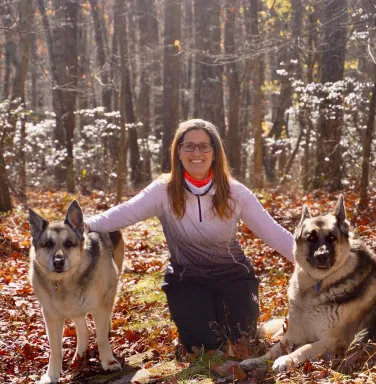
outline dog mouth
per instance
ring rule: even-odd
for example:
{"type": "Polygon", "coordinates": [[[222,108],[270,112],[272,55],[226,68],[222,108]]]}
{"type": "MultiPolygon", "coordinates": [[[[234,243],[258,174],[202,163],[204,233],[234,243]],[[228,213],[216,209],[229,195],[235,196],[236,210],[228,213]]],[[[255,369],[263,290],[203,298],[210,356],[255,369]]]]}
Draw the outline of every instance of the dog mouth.
{"type": "Polygon", "coordinates": [[[316,265],[315,267],[316,269],[327,270],[331,268],[330,266],[324,265],[316,265]]]}
{"type": "Polygon", "coordinates": [[[313,257],[309,257],[308,259],[307,257],[307,261],[313,268],[321,270],[329,270],[334,264],[334,260],[329,259],[325,260],[318,260],[318,259],[313,257]]]}

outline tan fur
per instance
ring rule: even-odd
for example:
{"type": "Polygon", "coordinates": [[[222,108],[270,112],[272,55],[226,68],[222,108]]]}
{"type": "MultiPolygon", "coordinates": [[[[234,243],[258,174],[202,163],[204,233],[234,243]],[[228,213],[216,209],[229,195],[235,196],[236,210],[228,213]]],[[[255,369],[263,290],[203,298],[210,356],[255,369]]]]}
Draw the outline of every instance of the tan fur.
{"type": "Polygon", "coordinates": [[[112,354],[108,337],[110,328],[111,314],[117,290],[118,281],[121,274],[124,254],[124,244],[122,236],[113,250],[108,234],[92,234],[84,233],[81,242],[69,225],[60,222],[49,224],[38,240],[37,244],[30,248],[30,261],[29,278],[35,294],[41,305],[50,344],[50,357],[47,372],[41,377],[41,383],[55,383],[59,380],[62,363],[62,340],[63,328],[65,319],[70,319],[74,321],[77,333],[77,347],[74,359],[84,356],[88,345],[89,333],[85,319],[86,313],[92,313],[96,329],[97,341],[102,367],[106,370],[112,370],[122,368],[112,354]],[[60,273],[54,272],[52,263],[53,255],[64,250],[65,258],[64,272],[60,273]],[[48,239],[52,239],[55,245],[53,249],[48,249],[44,245],[48,239]],[[69,239],[76,245],[68,249],[64,248],[64,244],[69,239]]]}
{"type": "MultiPolygon", "coordinates": [[[[354,339],[356,334],[373,326],[375,317],[373,312],[376,304],[376,259],[372,252],[360,242],[346,237],[346,232],[342,233],[334,215],[320,216],[321,222],[314,218],[302,218],[301,226],[298,230],[294,251],[296,262],[295,270],[290,280],[288,292],[289,302],[288,329],[281,341],[273,346],[269,352],[259,358],[246,360],[240,363],[241,367],[246,370],[250,370],[262,364],[267,360],[275,360],[272,368],[276,371],[283,371],[308,359],[312,359],[327,352],[332,352],[340,345],[348,346],[354,339]],[[333,232],[338,236],[335,247],[335,263],[329,268],[315,268],[308,262],[309,244],[305,238],[313,231],[326,238],[333,232]],[[283,349],[280,344],[291,346],[297,346],[295,350],[287,355],[281,356],[283,349]],[[319,221],[320,227],[316,226],[319,221]],[[318,283],[322,284],[317,288],[318,283]]],[[[348,225],[344,221],[344,229],[348,225]]]]}

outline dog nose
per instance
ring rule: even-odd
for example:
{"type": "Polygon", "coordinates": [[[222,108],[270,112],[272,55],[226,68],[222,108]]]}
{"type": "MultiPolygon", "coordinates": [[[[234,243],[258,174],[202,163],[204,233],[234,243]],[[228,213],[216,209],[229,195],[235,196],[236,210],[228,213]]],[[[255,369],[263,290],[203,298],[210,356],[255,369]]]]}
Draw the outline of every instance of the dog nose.
{"type": "Polygon", "coordinates": [[[330,254],[328,249],[325,244],[324,246],[319,247],[314,254],[315,257],[319,263],[325,263],[327,260],[330,254]]]}
{"type": "Polygon", "coordinates": [[[55,269],[62,269],[64,266],[65,260],[65,256],[61,253],[59,252],[55,254],[53,262],[53,265],[55,269]]]}

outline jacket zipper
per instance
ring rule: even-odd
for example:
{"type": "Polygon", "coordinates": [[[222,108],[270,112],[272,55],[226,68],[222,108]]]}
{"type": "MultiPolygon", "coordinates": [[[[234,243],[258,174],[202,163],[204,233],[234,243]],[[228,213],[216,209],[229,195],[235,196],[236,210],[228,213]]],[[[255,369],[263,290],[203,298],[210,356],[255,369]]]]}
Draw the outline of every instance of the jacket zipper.
{"type": "Polygon", "coordinates": [[[202,222],[202,216],[201,207],[200,196],[204,196],[208,193],[211,188],[213,184],[212,182],[211,182],[207,190],[202,194],[194,194],[190,189],[186,183],[185,183],[184,187],[190,192],[197,197],[199,210],[199,221],[202,222]]]}
{"type": "Polygon", "coordinates": [[[199,221],[202,222],[202,217],[201,208],[200,199],[200,195],[195,195],[197,196],[199,211],[199,221]]]}

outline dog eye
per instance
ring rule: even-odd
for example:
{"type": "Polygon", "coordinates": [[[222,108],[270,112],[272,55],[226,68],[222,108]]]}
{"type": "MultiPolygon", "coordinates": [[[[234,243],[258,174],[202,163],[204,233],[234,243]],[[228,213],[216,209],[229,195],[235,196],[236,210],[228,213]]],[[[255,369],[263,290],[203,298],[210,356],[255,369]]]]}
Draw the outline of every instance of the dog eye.
{"type": "Polygon", "coordinates": [[[74,246],[73,242],[69,240],[67,240],[64,244],[65,248],[70,248],[74,246]]]}
{"type": "Polygon", "coordinates": [[[328,242],[332,242],[336,241],[336,238],[333,234],[329,234],[326,239],[328,242]]]}
{"type": "Polygon", "coordinates": [[[50,249],[54,247],[54,242],[51,240],[47,240],[45,244],[44,245],[45,247],[50,249]]]}
{"type": "Polygon", "coordinates": [[[307,238],[307,241],[312,242],[316,242],[318,238],[317,234],[314,230],[313,232],[311,232],[307,238]]]}

